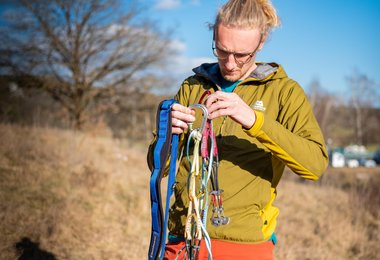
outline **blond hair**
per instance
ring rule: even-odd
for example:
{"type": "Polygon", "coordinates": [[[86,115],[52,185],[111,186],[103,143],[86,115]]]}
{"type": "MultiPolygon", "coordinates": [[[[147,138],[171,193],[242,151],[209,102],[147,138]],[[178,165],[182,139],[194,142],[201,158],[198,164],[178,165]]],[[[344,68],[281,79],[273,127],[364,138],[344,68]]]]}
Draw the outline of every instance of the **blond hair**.
{"type": "Polygon", "coordinates": [[[223,24],[225,26],[234,28],[253,29],[259,29],[262,35],[266,35],[270,32],[276,27],[280,26],[280,20],[270,0],[230,0],[224,5],[220,8],[216,18],[215,23],[213,27],[215,29],[219,24],[223,24]]]}

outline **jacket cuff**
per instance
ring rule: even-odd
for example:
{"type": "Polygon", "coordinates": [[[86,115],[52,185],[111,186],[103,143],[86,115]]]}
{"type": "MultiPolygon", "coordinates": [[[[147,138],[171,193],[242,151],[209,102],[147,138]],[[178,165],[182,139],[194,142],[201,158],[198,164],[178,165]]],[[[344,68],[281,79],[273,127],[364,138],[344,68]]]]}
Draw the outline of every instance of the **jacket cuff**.
{"type": "Polygon", "coordinates": [[[258,111],[255,110],[256,120],[252,127],[249,129],[243,129],[247,134],[253,137],[256,137],[259,133],[264,123],[264,114],[262,112],[258,111]]]}

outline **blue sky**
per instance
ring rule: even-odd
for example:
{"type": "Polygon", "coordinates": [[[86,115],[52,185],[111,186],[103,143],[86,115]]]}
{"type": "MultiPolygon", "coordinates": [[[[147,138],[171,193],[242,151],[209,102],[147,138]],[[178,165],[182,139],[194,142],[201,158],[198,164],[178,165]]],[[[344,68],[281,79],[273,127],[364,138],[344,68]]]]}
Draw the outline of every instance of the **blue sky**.
{"type": "MultiPolygon", "coordinates": [[[[365,74],[379,86],[380,80],[380,50],[380,31],[378,26],[380,18],[380,0],[272,0],[282,21],[282,26],[274,31],[263,50],[257,55],[257,60],[268,62],[274,61],[283,65],[288,75],[297,81],[307,90],[312,80],[317,79],[325,90],[341,95],[346,94],[347,84],[345,78],[356,71],[365,74]]],[[[203,62],[210,62],[215,61],[211,51],[212,32],[207,28],[207,23],[213,22],[217,9],[227,1],[219,0],[139,0],[145,5],[150,6],[147,11],[149,15],[160,23],[160,27],[166,29],[174,29],[173,44],[180,54],[168,69],[168,73],[174,73],[181,78],[192,74],[191,68],[203,62]]]]}
{"type": "MultiPolygon", "coordinates": [[[[373,81],[380,93],[380,30],[378,26],[380,19],[380,0],[272,0],[282,21],[282,26],[274,31],[262,51],[258,53],[257,60],[267,62],[276,62],[282,64],[289,76],[300,83],[307,90],[313,80],[317,79],[325,90],[343,96],[347,96],[348,85],[345,78],[356,72],[367,75],[373,81]]],[[[208,24],[213,22],[218,8],[226,2],[226,0],[136,0],[146,8],[146,15],[159,22],[158,26],[165,30],[173,30],[171,46],[180,53],[175,58],[167,61],[168,66],[165,71],[178,78],[178,82],[173,82],[173,88],[177,89],[184,78],[192,74],[192,68],[204,62],[216,62],[211,50],[212,33],[208,28],[208,24]]],[[[6,4],[13,3],[9,0],[0,0],[0,12],[6,4]]],[[[127,7],[133,0],[123,0],[127,7]]]]}

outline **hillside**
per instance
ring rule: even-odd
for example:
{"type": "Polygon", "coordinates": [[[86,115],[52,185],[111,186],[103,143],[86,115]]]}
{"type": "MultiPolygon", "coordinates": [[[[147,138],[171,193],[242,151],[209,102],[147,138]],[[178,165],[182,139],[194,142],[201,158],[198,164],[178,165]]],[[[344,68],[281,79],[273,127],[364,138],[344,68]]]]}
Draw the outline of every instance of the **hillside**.
{"type": "MultiPolygon", "coordinates": [[[[35,259],[145,259],[150,235],[150,216],[148,183],[150,174],[145,163],[146,145],[136,144],[130,141],[114,139],[107,131],[84,133],[49,128],[25,127],[0,124],[0,259],[15,259],[22,254],[39,256],[35,259]]],[[[279,242],[275,250],[276,259],[376,259],[380,247],[379,243],[379,198],[380,170],[376,168],[371,170],[359,169],[352,171],[329,171],[321,181],[316,183],[304,182],[290,173],[286,173],[284,181],[280,184],[277,204],[280,208],[279,227],[277,233],[279,242]]]]}

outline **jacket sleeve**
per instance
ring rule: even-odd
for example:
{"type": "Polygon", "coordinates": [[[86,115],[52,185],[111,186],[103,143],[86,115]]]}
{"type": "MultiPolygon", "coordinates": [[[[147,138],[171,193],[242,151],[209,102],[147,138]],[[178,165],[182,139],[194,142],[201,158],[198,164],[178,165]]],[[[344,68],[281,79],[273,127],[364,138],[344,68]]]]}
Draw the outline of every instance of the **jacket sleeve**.
{"type": "Polygon", "coordinates": [[[276,120],[266,117],[264,113],[260,111],[255,111],[256,115],[256,121],[251,129],[245,130],[248,135],[255,137],[277,157],[282,161],[294,172],[304,178],[308,179],[317,180],[324,172],[328,164],[328,157],[323,136],[312,110],[311,106],[303,90],[295,81],[289,80],[287,84],[282,87],[279,96],[279,113],[276,120]]]}
{"type": "Polygon", "coordinates": [[[156,135],[156,130],[154,130],[153,133],[153,137],[151,142],[148,148],[147,157],[147,164],[151,172],[153,169],[153,158],[154,150],[156,143],[157,140],[156,135]]]}

